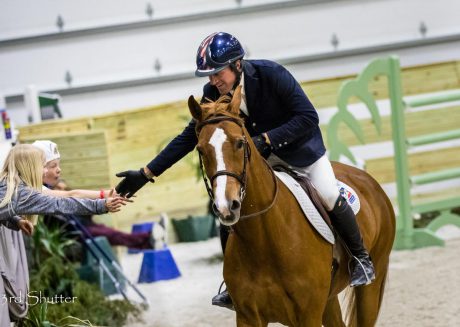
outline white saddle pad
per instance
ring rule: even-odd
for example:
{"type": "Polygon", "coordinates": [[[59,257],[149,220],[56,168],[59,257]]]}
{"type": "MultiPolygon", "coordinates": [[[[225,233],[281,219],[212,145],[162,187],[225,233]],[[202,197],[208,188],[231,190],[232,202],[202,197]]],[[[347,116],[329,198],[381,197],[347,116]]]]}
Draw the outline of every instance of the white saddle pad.
{"type": "MultiPolygon", "coordinates": [[[[306,217],[311,224],[323,238],[331,244],[335,244],[335,238],[333,233],[303,189],[297,181],[287,173],[275,171],[276,176],[281,180],[291,192],[297,200],[306,217]]],[[[341,194],[347,201],[357,215],[360,208],[359,198],[354,190],[343,182],[337,181],[338,188],[341,194]]]]}

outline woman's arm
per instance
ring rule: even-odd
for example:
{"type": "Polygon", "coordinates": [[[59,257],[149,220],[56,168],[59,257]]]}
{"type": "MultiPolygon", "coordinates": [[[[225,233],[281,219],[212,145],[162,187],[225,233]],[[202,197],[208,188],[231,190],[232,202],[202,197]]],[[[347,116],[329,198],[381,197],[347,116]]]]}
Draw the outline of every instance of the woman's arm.
{"type": "MultiPolygon", "coordinates": [[[[43,194],[51,196],[62,197],[71,197],[82,198],[97,199],[101,199],[109,197],[113,191],[113,189],[111,190],[100,190],[102,191],[85,190],[79,189],[66,191],[58,190],[53,190],[46,188],[47,189],[43,189],[43,194]]],[[[112,194],[115,195],[117,194],[112,194]]]]}

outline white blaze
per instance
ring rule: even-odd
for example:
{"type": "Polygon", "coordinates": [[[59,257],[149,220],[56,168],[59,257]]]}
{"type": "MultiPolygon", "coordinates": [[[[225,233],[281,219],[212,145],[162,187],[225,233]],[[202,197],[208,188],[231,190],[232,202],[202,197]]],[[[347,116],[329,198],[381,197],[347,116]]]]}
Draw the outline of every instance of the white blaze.
{"type": "MultiPolygon", "coordinates": [[[[216,166],[217,171],[226,170],[223,154],[223,145],[227,137],[224,131],[220,128],[217,127],[209,141],[209,144],[213,146],[215,150],[217,167],[216,166]]],[[[220,208],[224,208],[228,206],[227,201],[225,194],[227,178],[226,174],[216,177],[216,189],[214,194],[217,207],[220,208]]]]}

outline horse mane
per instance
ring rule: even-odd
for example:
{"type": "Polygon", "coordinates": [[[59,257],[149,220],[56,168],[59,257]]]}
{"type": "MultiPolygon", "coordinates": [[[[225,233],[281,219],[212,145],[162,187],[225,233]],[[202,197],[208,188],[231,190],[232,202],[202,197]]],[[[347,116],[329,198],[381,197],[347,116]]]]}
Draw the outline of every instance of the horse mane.
{"type": "Polygon", "coordinates": [[[228,108],[231,102],[232,98],[228,95],[224,95],[220,97],[215,101],[211,101],[209,98],[205,98],[205,100],[208,101],[201,104],[202,110],[202,122],[213,117],[220,116],[225,116],[233,118],[239,120],[242,126],[244,124],[244,120],[240,117],[231,113],[228,108]]]}

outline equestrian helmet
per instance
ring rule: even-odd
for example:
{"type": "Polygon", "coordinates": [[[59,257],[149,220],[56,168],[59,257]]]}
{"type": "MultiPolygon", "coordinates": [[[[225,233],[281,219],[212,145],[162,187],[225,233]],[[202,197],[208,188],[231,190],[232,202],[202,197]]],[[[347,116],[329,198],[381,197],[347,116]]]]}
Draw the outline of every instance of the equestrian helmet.
{"type": "Polygon", "coordinates": [[[208,76],[215,74],[222,70],[234,62],[242,58],[245,53],[243,48],[238,40],[231,34],[223,32],[217,32],[219,33],[214,33],[205,38],[200,45],[197,52],[196,61],[197,68],[194,74],[199,77],[208,76]]]}

